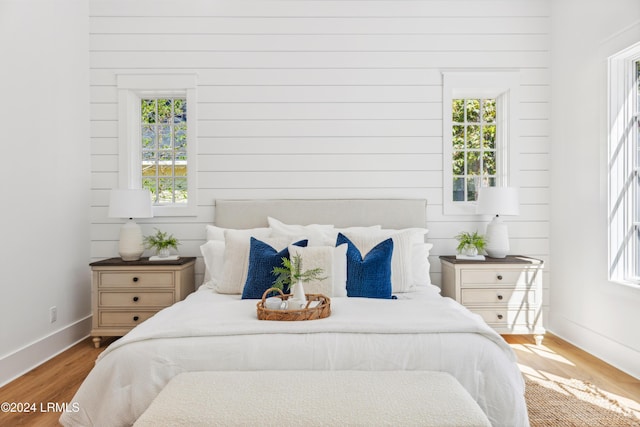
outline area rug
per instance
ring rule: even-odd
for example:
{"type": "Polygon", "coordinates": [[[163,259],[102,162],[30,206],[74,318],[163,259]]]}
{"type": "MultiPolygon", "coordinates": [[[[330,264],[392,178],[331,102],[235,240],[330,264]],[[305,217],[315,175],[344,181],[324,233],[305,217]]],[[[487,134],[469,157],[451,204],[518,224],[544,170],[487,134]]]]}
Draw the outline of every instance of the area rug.
{"type": "Polygon", "coordinates": [[[585,381],[574,379],[563,379],[554,380],[539,378],[526,378],[526,397],[531,427],[600,427],[640,427],[640,413],[604,392],[594,385],[585,381]]]}

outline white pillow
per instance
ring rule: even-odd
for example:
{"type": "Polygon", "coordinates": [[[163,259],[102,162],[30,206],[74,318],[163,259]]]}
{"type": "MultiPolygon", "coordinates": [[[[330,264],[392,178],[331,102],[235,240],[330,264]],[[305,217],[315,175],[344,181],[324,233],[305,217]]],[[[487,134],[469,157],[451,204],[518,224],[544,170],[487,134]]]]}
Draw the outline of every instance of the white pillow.
{"type": "MultiPolygon", "coordinates": [[[[224,259],[225,239],[224,233],[228,229],[211,225],[205,225],[207,243],[201,246],[201,251],[205,264],[205,271],[203,283],[217,286],[222,278],[222,267],[224,259]],[[210,241],[221,242],[222,246],[218,245],[207,245],[210,241]],[[209,283],[212,279],[216,282],[209,283]],[[215,273],[212,269],[216,269],[215,273]]],[[[271,232],[270,228],[253,228],[255,229],[238,230],[239,232],[246,233],[250,236],[252,235],[258,238],[264,238],[270,236],[271,232]]]]}
{"type": "Polygon", "coordinates": [[[302,258],[302,271],[318,268],[321,268],[323,280],[311,281],[303,284],[304,289],[306,294],[322,294],[331,297],[346,297],[347,293],[346,289],[347,269],[346,255],[348,244],[342,244],[337,247],[329,246],[302,247],[290,245],[289,250],[291,258],[298,255],[302,258]]]}
{"type": "Polygon", "coordinates": [[[214,286],[221,282],[225,247],[225,241],[210,240],[200,246],[200,248],[203,258],[205,266],[204,284],[208,284],[214,286]]]}
{"type": "Polygon", "coordinates": [[[367,234],[376,231],[382,230],[382,227],[379,225],[373,225],[375,226],[357,227],[335,228],[332,230],[330,238],[328,244],[335,246],[338,234],[338,233],[342,233],[343,235],[347,236],[358,233],[359,234],[367,234]]]}
{"type": "Polygon", "coordinates": [[[243,290],[247,278],[249,257],[250,253],[250,238],[255,237],[279,251],[287,247],[291,243],[291,239],[286,237],[274,238],[265,238],[251,235],[244,230],[225,230],[225,247],[223,269],[221,281],[215,288],[218,293],[229,294],[241,294],[243,290]]]}
{"type": "MultiPolygon", "coordinates": [[[[206,240],[209,241],[210,240],[225,241],[225,231],[230,229],[219,227],[212,225],[206,225],[206,240]]],[[[271,229],[264,227],[259,228],[238,230],[241,231],[248,232],[252,235],[257,238],[264,237],[269,237],[271,234],[271,229]]]]}
{"type": "Polygon", "coordinates": [[[308,246],[321,246],[331,244],[330,240],[332,235],[333,225],[324,225],[316,224],[304,225],[286,224],[272,217],[268,217],[268,223],[272,231],[272,236],[277,237],[303,237],[308,239],[308,246]]]}
{"type": "Polygon", "coordinates": [[[379,243],[388,238],[392,238],[393,244],[393,250],[391,266],[391,272],[392,292],[397,293],[408,292],[412,291],[415,285],[413,277],[413,248],[416,242],[424,242],[424,235],[429,231],[421,228],[411,228],[400,230],[372,230],[366,233],[344,233],[354,244],[360,251],[363,259],[369,251],[379,243]]]}
{"type": "Polygon", "coordinates": [[[412,281],[414,286],[431,285],[430,272],[430,266],[429,257],[433,244],[425,243],[413,244],[412,257],[413,270],[412,273],[412,281]]]}

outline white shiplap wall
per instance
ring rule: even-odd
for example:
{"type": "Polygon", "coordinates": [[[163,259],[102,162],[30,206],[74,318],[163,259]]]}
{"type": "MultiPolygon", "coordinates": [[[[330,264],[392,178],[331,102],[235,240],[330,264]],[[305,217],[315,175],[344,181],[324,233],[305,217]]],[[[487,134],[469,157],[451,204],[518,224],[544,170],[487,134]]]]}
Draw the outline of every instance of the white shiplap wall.
{"type": "Polygon", "coordinates": [[[431,259],[434,283],[440,283],[438,255],[453,253],[456,233],[484,226],[474,217],[447,217],[442,214],[442,70],[520,70],[521,80],[521,176],[521,215],[510,220],[513,252],[549,259],[549,218],[550,10],[549,0],[335,0],[231,0],[225,1],[171,0],[161,1],[93,0],[90,4],[90,24],[92,195],[92,258],[116,256],[119,222],[106,217],[108,189],[118,186],[118,165],[116,72],[192,71],[198,74],[198,217],[156,218],[143,224],[145,233],[158,223],[182,240],[181,254],[197,256],[204,237],[204,224],[212,222],[214,198],[294,198],[403,197],[428,199],[429,241],[435,244],[431,259]]]}

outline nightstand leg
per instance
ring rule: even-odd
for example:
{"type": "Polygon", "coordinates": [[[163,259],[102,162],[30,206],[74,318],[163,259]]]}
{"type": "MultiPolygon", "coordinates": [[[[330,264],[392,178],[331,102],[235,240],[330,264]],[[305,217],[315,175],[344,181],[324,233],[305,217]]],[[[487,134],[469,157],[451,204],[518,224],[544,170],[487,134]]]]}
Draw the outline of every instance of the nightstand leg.
{"type": "Polygon", "coordinates": [[[101,337],[94,337],[92,340],[96,349],[99,348],[100,348],[101,342],[101,337]]]}
{"type": "Polygon", "coordinates": [[[537,335],[534,335],[535,342],[537,346],[543,345],[542,344],[542,340],[543,342],[544,335],[540,334],[535,334],[537,335]]]}

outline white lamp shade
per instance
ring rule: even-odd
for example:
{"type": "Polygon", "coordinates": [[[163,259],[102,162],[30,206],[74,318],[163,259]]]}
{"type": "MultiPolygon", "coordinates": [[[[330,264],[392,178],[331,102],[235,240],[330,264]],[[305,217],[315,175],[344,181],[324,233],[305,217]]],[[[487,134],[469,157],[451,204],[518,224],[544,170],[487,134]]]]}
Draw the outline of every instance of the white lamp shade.
{"type": "Polygon", "coordinates": [[[518,190],[514,187],[481,187],[478,192],[478,199],[476,209],[476,213],[481,214],[486,214],[502,216],[503,215],[519,215],[519,209],[518,190]]]}
{"type": "Polygon", "coordinates": [[[108,216],[114,218],[149,218],[153,216],[151,201],[151,196],[149,190],[145,189],[113,189],[110,194],[109,209],[108,216]]]}
{"type": "Polygon", "coordinates": [[[130,220],[121,227],[118,247],[121,258],[125,261],[135,261],[139,259],[144,251],[142,231],[139,225],[134,222],[132,218],[149,218],[153,216],[150,191],[145,189],[112,189],[110,195],[109,209],[108,216],[115,218],[129,218],[130,220]]]}

